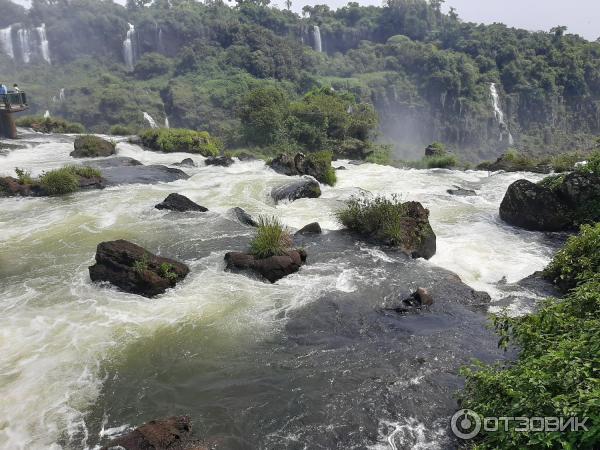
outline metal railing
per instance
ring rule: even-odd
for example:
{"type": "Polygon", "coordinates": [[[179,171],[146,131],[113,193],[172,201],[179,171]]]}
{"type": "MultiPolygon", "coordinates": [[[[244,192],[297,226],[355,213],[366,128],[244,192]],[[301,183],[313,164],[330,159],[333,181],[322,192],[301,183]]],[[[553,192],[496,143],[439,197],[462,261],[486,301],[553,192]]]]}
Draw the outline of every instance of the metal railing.
{"type": "Polygon", "coordinates": [[[27,106],[27,98],[25,92],[10,92],[7,94],[0,94],[0,105],[4,104],[3,105],[8,108],[12,106],[18,107],[27,106]]]}

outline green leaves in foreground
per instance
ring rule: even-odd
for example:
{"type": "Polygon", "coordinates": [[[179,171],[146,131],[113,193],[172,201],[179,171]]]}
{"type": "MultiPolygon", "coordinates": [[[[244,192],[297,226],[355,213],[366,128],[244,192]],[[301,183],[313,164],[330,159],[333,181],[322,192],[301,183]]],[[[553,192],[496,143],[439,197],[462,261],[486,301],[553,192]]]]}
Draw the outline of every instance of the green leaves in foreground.
{"type": "Polygon", "coordinates": [[[507,431],[485,432],[477,437],[475,448],[484,449],[558,448],[571,449],[596,449],[600,438],[600,279],[598,262],[600,258],[600,225],[583,227],[580,235],[570,239],[566,246],[554,259],[546,271],[575,287],[565,299],[550,299],[545,301],[537,313],[515,319],[502,315],[493,317],[494,326],[501,336],[500,345],[505,347],[511,342],[521,349],[518,360],[502,365],[487,366],[479,363],[462,371],[467,380],[465,389],[461,395],[462,407],[470,409],[485,417],[578,417],[581,422],[587,416],[586,431],[551,432],[537,431],[524,432],[514,430],[518,424],[514,421],[507,431]]]}
{"type": "Polygon", "coordinates": [[[292,238],[289,232],[283,224],[275,217],[260,216],[258,220],[258,225],[255,236],[250,243],[250,252],[257,258],[261,259],[284,254],[290,250],[292,246],[292,238]]]}

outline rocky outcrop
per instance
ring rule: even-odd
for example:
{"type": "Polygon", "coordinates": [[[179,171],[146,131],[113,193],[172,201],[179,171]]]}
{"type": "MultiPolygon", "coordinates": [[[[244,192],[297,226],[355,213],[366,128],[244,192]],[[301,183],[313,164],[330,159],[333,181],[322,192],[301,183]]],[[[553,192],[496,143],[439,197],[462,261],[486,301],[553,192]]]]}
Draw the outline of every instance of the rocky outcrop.
{"type": "Polygon", "coordinates": [[[526,180],[519,180],[510,185],[500,206],[500,215],[501,219],[512,225],[535,231],[562,231],[576,228],[581,223],[596,221],[600,219],[600,178],[592,174],[580,172],[574,172],[567,175],[555,178],[552,183],[547,183],[535,184],[526,180]]]}
{"type": "Polygon", "coordinates": [[[289,183],[279,187],[274,188],[271,193],[272,198],[277,202],[284,200],[293,201],[302,198],[318,198],[321,194],[320,184],[313,178],[308,176],[304,176],[300,180],[289,183]]]}
{"type": "MultiPolygon", "coordinates": [[[[13,177],[0,177],[0,197],[6,197],[21,196],[25,197],[34,196],[42,196],[57,195],[49,193],[39,179],[31,180],[31,183],[22,183],[17,179],[13,177]]],[[[105,181],[102,176],[94,176],[86,177],[77,175],[78,190],[102,189],[106,187],[105,181]]]]}
{"type": "Polygon", "coordinates": [[[115,145],[111,142],[94,135],[85,135],[83,136],[78,136],[74,142],[74,151],[70,153],[70,156],[77,158],[102,157],[107,157],[115,154],[115,145]]]}
{"type": "Polygon", "coordinates": [[[226,269],[234,272],[245,271],[251,271],[258,274],[262,277],[273,283],[282,278],[298,271],[305,262],[307,256],[304,250],[291,250],[286,253],[287,254],[260,259],[255,258],[251,253],[232,252],[225,254],[226,269]]]}
{"type": "Polygon", "coordinates": [[[184,158],[180,163],[174,164],[183,167],[188,167],[193,168],[191,167],[196,167],[196,164],[192,158],[184,158]]]}
{"type": "Polygon", "coordinates": [[[239,222],[245,225],[253,227],[257,227],[258,223],[254,220],[254,218],[243,209],[239,207],[232,208],[232,212],[239,222]]]}
{"type": "Polygon", "coordinates": [[[161,210],[168,210],[181,212],[194,211],[204,212],[208,211],[208,209],[194,202],[188,198],[180,194],[176,193],[170,193],[164,201],[156,205],[155,204],[155,208],[161,210]]]}
{"type": "Polygon", "coordinates": [[[234,162],[234,161],[231,157],[225,156],[217,156],[215,157],[211,156],[206,158],[205,163],[207,166],[210,165],[218,166],[227,167],[231,166],[234,162]]]}
{"type": "Polygon", "coordinates": [[[529,172],[547,174],[552,173],[552,168],[549,164],[524,157],[508,153],[502,155],[493,162],[484,162],[476,166],[478,170],[496,171],[515,172],[529,172]]]}
{"type": "Polygon", "coordinates": [[[298,153],[293,156],[286,154],[282,154],[272,160],[268,165],[278,173],[289,176],[302,175],[308,175],[323,183],[327,182],[328,178],[328,171],[333,170],[330,159],[321,157],[311,153],[307,156],[302,153],[298,153]]]}
{"type": "Polygon", "coordinates": [[[308,224],[299,230],[294,234],[298,235],[317,234],[322,234],[322,230],[320,225],[317,221],[312,223],[308,224]]]}
{"type": "Polygon", "coordinates": [[[161,420],[154,420],[147,423],[122,436],[112,440],[104,447],[100,450],[115,450],[119,449],[132,450],[206,450],[207,448],[198,441],[191,439],[192,427],[190,418],[187,416],[176,416],[161,420]]]}
{"type": "Polygon", "coordinates": [[[152,297],[164,293],[168,288],[173,287],[187,276],[189,269],[186,265],[175,260],[154,255],[136,244],[123,240],[103,242],[98,245],[95,258],[96,264],[89,267],[90,279],[95,282],[107,281],[124,291],[148,297],[152,297]]]}
{"type": "Polygon", "coordinates": [[[89,166],[100,169],[107,186],[126,184],[151,184],[161,182],[171,182],[182,179],[189,179],[188,175],[180,169],[168,167],[163,165],[144,165],[140,162],[132,158],[124,157],[113,157],[100,160],[92,160],[85,163],[89,166]]]}

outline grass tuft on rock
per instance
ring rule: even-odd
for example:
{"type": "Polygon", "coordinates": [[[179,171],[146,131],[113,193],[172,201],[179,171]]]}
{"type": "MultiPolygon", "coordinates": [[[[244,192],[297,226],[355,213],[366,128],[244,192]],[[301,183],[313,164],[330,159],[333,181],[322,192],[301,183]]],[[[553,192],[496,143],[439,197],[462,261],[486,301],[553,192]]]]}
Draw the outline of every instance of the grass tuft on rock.
{"type": "Polygon", "coordinates": [[[159,129],[149,129],[140,134],[143,145],[153,150],[167,153],[178,152],[184,152],[198,154],[206,157],[211,156],[218,156],[223,148],[222,142],[218,138],[212,137],[207,131],[197,131],[186,129],[170,129],[163,128],[159,129]]]}
{"type": "Polygon", "coordinates": [[[258,219],[258,225],[255,236],[250,243],[250,253],[257,258],[261,259],[273,256],[284,255],[292,249],[293,240],[290,233],[277,217],[261,216],[258,219]]]}
{"type": "Polygon", "coordinates": [[[90,178],[101,177],[101,173],[99,170],[85,166],[65,166],[65,167],[49,171],[43,173],[39,180],[40,185],[45,192],[49,195],[64,195],[80,190],[79,178],[90,178]]]}
{"type": "Polygon", "coordinates": [[[318,181],[320,181],[330,186],[334,186],[337,181],[337,178],[335,170],[331,165],[333,156],[332,152],[326,151],[319,151],[321,152],[310,153],[306,155],[306,159],[311,163],[317,167],[317,172],[321,174],[318,181]]]}

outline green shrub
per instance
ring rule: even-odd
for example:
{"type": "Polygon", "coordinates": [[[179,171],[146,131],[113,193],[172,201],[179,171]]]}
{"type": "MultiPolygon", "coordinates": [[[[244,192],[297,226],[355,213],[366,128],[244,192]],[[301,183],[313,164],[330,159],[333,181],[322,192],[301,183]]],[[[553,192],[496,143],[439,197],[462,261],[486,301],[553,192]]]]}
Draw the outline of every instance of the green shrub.
{"type": "Polygon", "coordinates": [[[149,266],[149,261],[148,254],[144,253],[144,254],[140,260],[136,260],[133,264],[133,268],[135,272],[141,275],[144,271],[148,270],[149,266]]]}
{"type": "Polygon", "coordinates": [[[600,177],[600,151],[596,151],[590,155],[590,156],[587,160],[586,164],[579,166],[578,170],[585,173],[593,174],[600,177]]]}
{"type": "Polygon", "coordinates": [[[159,272],[160,276],[169,280],[175,280],[179,277],[178,276],[176,272],[174,272],[174,267],[172,264],[164,262],[159,267],[159,272]]]}
{"type": "Polygon", "coordinates": [[[145,131],[140,135],[143,145],[153,150],[169,153],[174,152],[184,152],[200,154],[203,156],[217,156],[222,149],[223,145],[220,140],[211,136],[208,132],[183,129],[164,129],[149,129],[145,131]]]}
{"type": "Polygon", "coordinates": [[[426,149],[426,151],[429,155],[431,157],[438,157],[446,155],[446,151],[445,146],[443,143],[439,142],[433,142],[433,143],[429,145],[426,149]]]}
{"type": "Polygon", "coordinates": [[[576,168],[576,164],[581,161],[585,160],[585,157],[579,152],[571,152],[553,156],[550,160],[550,165],[555,172],[563,172],[572,171],[576,168]]]}
{"type": "Polygon", "coordinates": [[[283,255],[291,249],[292,245],[292,239],[289,232],[277,218],[262,216],[258,218],[258,225],[255,236],[250,243],[250,252],[257,258],[265,258],[278,255],[283,255]]]}
{"type": "Polygon", "coordinates": [[[39,184],[48,195],[64,195],[79,190],[79,182],[80,178],[88,178],[101,177],[101,172],[97,169],[85,166],[76,166],[72,165],[43,173],[39,180],[39,184]]]}
{"type": "Polygon", "coordinates": [[[113,135],[122,136],[126,136],[135,134],[135,130],[133,128],[122,125],[113,125],[110,129],[109,134],[113,135]]]}
{"type": "Polygon", "coordinates": [[[447,154],[442,156],[436,156],[428,157],[424,158],[424,162],[426,167],[430,169],[433,168],[445,168],[456,167],[458,164],[458,160],[456,156],[451,154],[447,154]]]}
{"type": "Polygon", "coordinates": [[[30,172],[23,169],[17,168],[15,168],[15,172],[17,176],[19,184],[24,185],[29,185],[33,184],[33,180],[30,172]]]}
{"type": "Polygon", "coordinates": [[[563,248],[555,256],[544,272],[546,277],[565,290],[572,289],[580,283],[591,278],[595,274],[600,273],[600,223],[593,226],[589,225],[582,225],[579,235],[571,237],[563,248]]]}
{"type": "Polygon", "coordinates": [[[44,133],[70,133],[77,134],[84,133],[85,129],[82,124],[69,122],[63,119],[51,117],[46,118],[41,116],[28,116],[20,118],[16,122],[17,126],[33,128],[36,131],[44,133]]]}
{"type": "Polygon", "coordinates": [[[392,156],[392,148],[390,145],[374,144],[372,153],[369,154],[365,159],[367,162],[375,164],[384,165],[390,165],[392,161],[391,154],[392,156]]]}
{"type": "Polygon", "coordinates": [[[311,163],[317,168],[317,173],[322,175],[318,177],[318,181],[325,183],[331,186],[334,186],[337,180],[335,169],[331,165],[333,154],[328,151],[321,151],[307,154],[306,159],[311,163]]]}
{"type": "Polygon", "coordinates": [[[555,191],[559,189],[563,182],[565,178],[565,175],[553,175],[546,177],[537,183],[538,185],[549,189],[555,191]]]}
{"type": "Polygon", "coordinates": [[[371,198],[365,195],[351,197],[346,203],[344,207],[335,212],[336,219],[347,228],[362,235],[368,236],[395,246],[401,245],[411,238],[409,228],[405,226],[409,218],[407,209],[398,195],[393,195],[391,199],[381,196],[371,198]]]}

